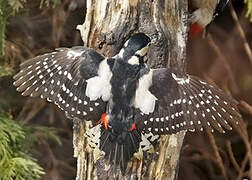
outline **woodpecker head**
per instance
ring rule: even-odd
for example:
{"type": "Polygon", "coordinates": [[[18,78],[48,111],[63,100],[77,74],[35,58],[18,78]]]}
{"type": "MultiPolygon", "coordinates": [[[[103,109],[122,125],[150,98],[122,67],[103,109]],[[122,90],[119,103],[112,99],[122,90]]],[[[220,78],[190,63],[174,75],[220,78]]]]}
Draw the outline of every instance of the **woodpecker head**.
{"type": "Polygon", "coordinates": [[[147,54],[149,46],[151,41],[150,38],[143,33],[136,33],[138,34],[134,34],[129,40],[128,39],[125,43],[119,54],[119,57],[123,58],[125,60],[130,64],[137,64],[141,63],[139,61],[147,54]]]}
{"type": "Polygon", "coordinates": [[[189,0],[189,3],[192,9],[194,9],[194,10],[190,16],[189,19],[191,22],[189,34],[189,37],[194,37],[198,35],[206,29],[214,19],[217,16],[222,12],[229,1],[230,0],[189,0]]]}

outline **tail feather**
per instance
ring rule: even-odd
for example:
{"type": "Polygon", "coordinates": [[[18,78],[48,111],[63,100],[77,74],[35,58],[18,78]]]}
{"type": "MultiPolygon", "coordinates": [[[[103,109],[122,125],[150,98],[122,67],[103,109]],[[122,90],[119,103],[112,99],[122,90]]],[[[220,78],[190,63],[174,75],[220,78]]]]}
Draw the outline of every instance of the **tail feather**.
{"type": "MultiPolygon", "coordinates": [[[[96,149],[96,148],[102,150],[105,154],[105,158],[111,166],[111,170],[116,174],[121,171],[124,174],[127,168],[128,163],[134,155],[137,159],[141,159],[144,151],[153,152],[153,148],[152,143],[160,136],[153,136],[150,132],[149,134],[141,133],[137,130],[129,131],[124,131],[120,133],[113,133],[113,130],[106,130],[103,125],[100,124],[90,129],[85,133],[88,138],[88,143],[91,148],[96,149]]],[[[100,156],[96,156],[99,158],[100,156]]]]}
{"type": "Polygon", "coordinates": [[[130,161],[134,154],[134,153],[138,151],[141,140],[141,135],[137,130],[131,131],[123,132],[120,134],[114,134],[111,132],[104,129],[106,128],[101,128],[101,134],[103,134],[100,138],[100,149],[105,152],[105,157],[113,167],[111,168],[115,171],[118,167],[121,169],[122,173],[124,173],[127,167],[128,162],[130,161]]]}

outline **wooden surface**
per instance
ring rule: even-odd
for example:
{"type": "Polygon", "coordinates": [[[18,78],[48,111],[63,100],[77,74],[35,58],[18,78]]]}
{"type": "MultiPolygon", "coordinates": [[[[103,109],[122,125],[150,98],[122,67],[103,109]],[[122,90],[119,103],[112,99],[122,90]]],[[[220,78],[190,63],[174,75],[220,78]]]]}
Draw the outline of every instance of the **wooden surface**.
{"type": "MultiPolygon", "coordinates": [[[[93,48],[105,55],[110,57],[116,54],[120,49],[127,38],[132,34],[136,32],[143,32],[152,38],[152,44],[148,53],[148,65],[153,68],[162,67],[172,67],[184,72],[186,65],[187,18],[188,14],[187,9],[188,4],[187,0],[109,0],[86,0],[87,9],[85,23],[76,27],[80,32],[85,45],[93,48]]],[[[166,136],[161,137],[158,144],[155,149],[155,153],[145,153],[142,161],[134,159],[129,163],[128,170],[124,176],[120,175],[118,179],[139,179],[172,180],[176,179],[178,168],[179,158],[181,147],[183,143],[185,132],[181,132],[174,135],[166,136]]],[[[92,126],[89,121],[77,120],[74,120],[74,137],[73,141],[74,147],[74,156],[77,157],[77,180],[116,179],[111,174],[103,158],[95,162],[94,153],[97,157],[97,152],[93,153],[86,144],[85,131],[92,126]]]]}

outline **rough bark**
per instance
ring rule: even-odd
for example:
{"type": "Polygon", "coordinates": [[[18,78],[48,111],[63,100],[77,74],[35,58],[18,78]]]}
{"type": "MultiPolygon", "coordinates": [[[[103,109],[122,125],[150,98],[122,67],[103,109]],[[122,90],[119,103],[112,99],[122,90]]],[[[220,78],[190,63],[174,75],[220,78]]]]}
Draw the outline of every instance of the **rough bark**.
{"type": "MultiPolygon", "coordinates": [[[[86,0],[87,9],[85,23],[77,27],[80,31],[85,45],[93,48],[107,56],[112,56],[116,54],[122,46],[126,39],[134,32],[143,32],[152,38],[152,44],[147,56],[148,60],[148,65],[153,68],[162,67],[172,67],[182,71],[186,70],[185,69],[187,30],[187,10],[188,4],[187,0],[86,0]]],[[[184,137],[185,132],[181,132],[174,135],[160,137],[159,143],[156,147],[156,152],[152,154],[145,154],[142,161],[134,159],[129,164],[128,170],[124,177],[120,176],[120,179],[141,179],[172,180],[176,179],[180,152],[184,137]]],[[[74,156],[78,158],[77,180],[110,179],[114,179],[102,158],[95,162],[93,155],[97,156],[97,153],[93,153],[86,145],[85,131],[92,126],[89,121],[74,120],[74,156]]]]}

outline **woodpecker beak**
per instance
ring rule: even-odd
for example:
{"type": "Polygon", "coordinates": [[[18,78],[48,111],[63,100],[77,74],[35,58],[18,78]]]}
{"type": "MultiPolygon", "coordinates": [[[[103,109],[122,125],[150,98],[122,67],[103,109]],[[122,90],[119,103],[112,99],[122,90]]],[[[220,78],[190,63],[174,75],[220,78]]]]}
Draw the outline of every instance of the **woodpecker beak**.
{"type": "Polygon", "coordinates": [[[137,51],[136,54],[142,57],[146,56],[147,53],[149,49],[150,43],[143,48],[137,51]]]}

